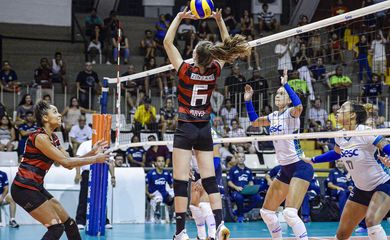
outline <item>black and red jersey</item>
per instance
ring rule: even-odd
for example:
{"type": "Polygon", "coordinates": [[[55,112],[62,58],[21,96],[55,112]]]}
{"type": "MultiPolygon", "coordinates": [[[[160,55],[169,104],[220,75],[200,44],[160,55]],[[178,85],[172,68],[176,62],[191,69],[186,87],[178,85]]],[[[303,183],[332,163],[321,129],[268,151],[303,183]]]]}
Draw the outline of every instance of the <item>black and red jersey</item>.
{"type": "MultiPolygon", "coordinates": [[[[13,183],[21,187],[39,191],[43,188],[43,181],[45,176],[47,172],[50,168],[54,161],[50,159],[41,152],[35,145],[35,141],[36,137],[40,134],[47,134],[42,127],[34,132],[30,134],[26,142],[24,155],[20,164],[16,175],[13,183]]],[[[52,137],[52,144],[56,147],[60,147],[60,142],[57,136],[53,132],[52,137]]]]}
{"type": "Polygon", "coordinates": [[[178,120],[186,122],[206,122],[210,120],[210,115],[212,111],[210,100],[212,93],[216,86],[216,82],[221,73],[221,66],[217,61],[213,61],[203,74],[200,73],[200,69],[187,63],[183,62],[180,67],[178,73],[179,78],[178,93],[178,101],[179,105],[178,114],[178,120]]]}

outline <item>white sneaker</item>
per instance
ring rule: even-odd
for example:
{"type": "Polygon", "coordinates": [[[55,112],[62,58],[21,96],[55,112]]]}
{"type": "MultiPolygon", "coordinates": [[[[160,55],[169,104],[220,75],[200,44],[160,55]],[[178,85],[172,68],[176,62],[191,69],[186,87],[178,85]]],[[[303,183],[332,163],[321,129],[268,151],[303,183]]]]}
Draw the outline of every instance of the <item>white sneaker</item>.
{"type": "Polygon", "coordinates": [[[224,222],[222,222],[219,226],[216,231],[216,240],[228,240],[230,236],[230,231],[224,224],[224,222]]]}
{"type": "Polygon", "coordinates": [[[183,230],[181,230],[183,231],[179,233],[181,234],[175,235],[173,236],[173,240],[189,240],[189,236],[187,234],[185,229],[183,230]]]}
{"type": "Polygon", "coordinates": [[[78,224],[77,226],[79,230],[84,230],[85,228],[85,226],[81,224],[78,224]]]}
{"type": "Polygon", "coordinates": [[[112,225],[108,223],[108,224],[105,225],[105,228],[108,229],[112,229],[114,227],[112,225]]]}

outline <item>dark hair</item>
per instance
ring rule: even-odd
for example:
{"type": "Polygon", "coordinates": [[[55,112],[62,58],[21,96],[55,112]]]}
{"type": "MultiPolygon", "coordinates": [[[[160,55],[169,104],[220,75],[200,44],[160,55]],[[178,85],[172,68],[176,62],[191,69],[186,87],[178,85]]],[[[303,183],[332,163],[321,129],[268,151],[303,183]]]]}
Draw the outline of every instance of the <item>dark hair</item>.
{"type": "Polygon", "coordinates": [[[233,37],[225,39],[222,43],[213,44],[212,42],[208,41],[200,41],[195,49],[196,53],[197,63],[201,66],[205,67],[209,65],[213,60],[221,60],[226,62],[231,63],[239,57],[249,56],[251,53],[251,48],[243,35],[236,35],[233,37]]]}
{"type": "Polygon", "coordinates": [[[267,7],[268,7],[268,4],[267,3],[263,3],[262,8],[267,7]]]}
{"type": "Polygon", "coordinates": [[[7,118],[8,122],[7,126],[8,124],[8,128],[9,130],[13,128],[13,127],[10,117],[8,115],[4,115],[1,117],[1,121],[5,116],[7,118]]]}
{"type": "Polygon", "coordinates": [[[56,52],[55,52],[54,56],[57,56],[58,55],[62,56],[62,53],[58,51],[56,52]]]}
{"type": "Polygon", "coordinates": [[[30,114],[34,115],[34,112],[32,111],[27,111],[25,114],[26,116],[30,114]]]}
{"type": "Polygon", "coordinates": [[[43,126],[43,116],[46,115],[47,115],[49,108],[50,110],[50,105],[44,101],[39,101],[36,105],[34,109],[34,113],[36,120],[38,126],[41,127],[43,126]]]}
{"type": "Polygon", "coordinates": [[[352,110],[356,115],[356,124],[365,124],[365,123],[367,119],[367,112],[364,106],[355,102],[351,101],[350,101],[352,109],[352,110]]]}
{"type": "Polygon", "coordinates": [[[138,137],[139,142],[140,140],[140,139],[138,135],[133,135],[131,139],[131,143],[135,142],[134,141],[134,138],[137,137],[138,137]]]}
{"type": "MultiPolygon", "coordinates": [[[[77,97],[73,96],[70,100],[69,108],[70,107],[71,108],[72,107],[72,103],[75,98],[78,102],[78,100],[77,97]]],[[[78,104],[77,108],[81,107],[79,105],[78,104]]]]}
{"type": "Polygon", "coordinates": [[[52,99],[50,94],[45,94],[47,95],[44,95],[42,99],[44,99],[48,97],[50,98],[50,101],[52,99]]]}
{"type": "Polygon", "coordinates": [[[151,99],[149,97],[145,97],[144,100],[144,104],[151,104],[151,99]]]}
{"type": "Polygon", "coordinates": [[[229,101],[230,101],[231,104],[232,102],[230,98],[226,98],[225,101],[225,106],[228,100],[229,101]]]}
{"type": "MultiPolygon", "coordinates": [[[[18,106],[20,106],[26,104],[26,97],[28,96],[33,97],[29,94],[25,94],[22,98],[22,99],[19,104],[18,106]]],[[[34,101],[31,101],[31,105],[34,105],[33,102],[34,101]]]]}
{"type": "Polygon", "coordinates": [[[151,33],[153,32],[149,29],[146,29],[145,31],[145,35],[146,34],[150,32],[151,33]]]}

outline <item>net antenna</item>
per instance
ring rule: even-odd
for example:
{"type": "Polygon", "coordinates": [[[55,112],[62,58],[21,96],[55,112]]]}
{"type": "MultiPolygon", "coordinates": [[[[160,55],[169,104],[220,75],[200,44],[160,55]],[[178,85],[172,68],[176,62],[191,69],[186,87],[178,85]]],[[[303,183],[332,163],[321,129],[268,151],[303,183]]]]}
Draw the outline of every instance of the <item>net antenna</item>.
{"type": "Polygon", "coordinates": [[[119,148],[119,139],[120,131],[121,125],[120,127],[121,103],[121,89],[120,70],[120,55],[121,45],[121,28],[119,24],[118,31],[117,50],[118,51],[117,58],[116,75],[117,73],[116,82],[117,86],[116,97],[116,115],[115,122],[116,120],[115,129],[115,148],[119,148]]]}
{"type": "MultiPolygon", "coordinates": [[[[386,10],[390,8],[390,1],[386,1],[379,3],[352,11],[339,15],[321,20],[316,22],[301,26],[265,37],[254,40],[248,43],[252,47],[254,47],[269,43],[315,30],[321,28],[359,18],[367,15],[386,10]]],[[[115,148],[119,149],[120,120],[120,105],[121,89],[120,85],[122,82],[131,81],[164,72],[173,70],[174,69],[172,64],[130,75],[121,77],[119,76],[120,54],[118,54],[117,65],[117,78],[112,78],[104,77],[108,82],[110,84],[117,84],[116,109],[116,133],[115,148]]],[[[308,133],[302,133],[304,134],[293,135],[271,136],[247,137],[249,141],[269,141],[281,139],[305,139],[316,138],[308,133]]],[[[359,131],[359,134],[368,135],[372,135],[376,133],[379,135],[390,135],[390,130],[387,129],[378,131],[359,131]]],[[[157,145],[172,144],[171,141],[161,141],[157,142],[140,143],[138,144],[133,143],[131,146],[157,145]]],[[[230,138],[228,139],[215,139],[219,142],[240,142],[247,138],[230,138]]],[[[330,138],[337,137],[357,136],[354,131],[350,136],[348,132],[343,132],[340,136],[333,132],[330,138]]],[[[120,38],[120,30],[119,28],[118,49],[118,53],[120,50],[120,46],[119,42],[120,38]]],[[[187,59],[185,62],[192,64],[194,59],[187,59]]]]}

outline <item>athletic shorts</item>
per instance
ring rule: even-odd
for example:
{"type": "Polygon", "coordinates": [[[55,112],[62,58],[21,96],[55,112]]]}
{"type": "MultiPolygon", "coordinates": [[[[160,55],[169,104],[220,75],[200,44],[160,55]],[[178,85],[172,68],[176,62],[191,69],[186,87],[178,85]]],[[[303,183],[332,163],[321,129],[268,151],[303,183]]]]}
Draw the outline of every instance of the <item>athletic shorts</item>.
{"type": "Polygon", "coordinates": [[[21,187],[15,184],[12,184],[11,191],[11,195],[14,201],[28,212],[30,212],[42,205],[42,204],[48,200],[52,199],[54,197],[45,189],[40,190],[42,191],[37,191],[21,187]]]}
{"type": "Polygon", "coordinates": [[[351,192],[349,196],[349,200],[350,200],[363,205],[368,206],[374,193],[378,191],[380,191],[386,193],[390,198],[390,180],[378,186],[373,190],[371,191],[365,191],[360,189],[355,186],[353,190],[351,192]]]}
{"type": "Polygon", "coordinates": [[[292,178],[294,177],[302,179],[309,182],[312,180],[314,173],[313,167],[312,165],[301,160],[300,161],[290,164],[282,166],[281,165],[281,169],[278,173],[276,178],[280,181],[284,183],[289,184],[292,178]]]}
{"type": "Polygon", "coordinates": [[[178,121],[178,126],[174,134],[173,147],[181,149],[190,150],[195,149],[193,150],[208,151],[213,151],[213,142],[211,132],[211,126],[209,122],[197,122],[195,123],[178,121]]]}

